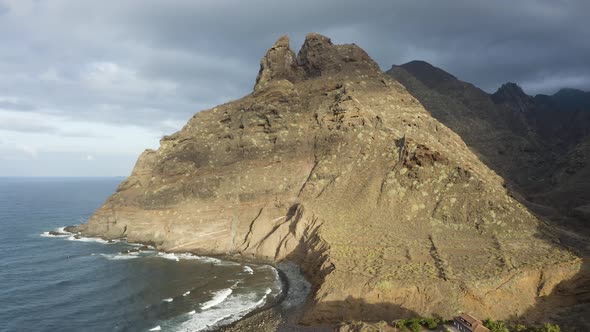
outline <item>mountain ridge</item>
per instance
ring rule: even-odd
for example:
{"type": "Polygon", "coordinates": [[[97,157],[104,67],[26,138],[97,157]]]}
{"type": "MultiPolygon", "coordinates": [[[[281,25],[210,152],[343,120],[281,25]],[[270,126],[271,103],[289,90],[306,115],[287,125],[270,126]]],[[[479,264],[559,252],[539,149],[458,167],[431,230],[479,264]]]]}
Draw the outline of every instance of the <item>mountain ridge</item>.
{"type": "Polygon", "coordinates": [[[384,74],[370,57],[356,45],[335,45],[326,37],[313,33],[308,35],[297,56],[289,47],[288,38],[282,37],[264,55],[253,92],[245,97],[195,114],[179,132],[163,138],[158,151],[147,150],[140,156],[132,174],[88,221],[77,229],[84,234],[109,238],[126,237],[131,241],[154,243],[160,250],[220,254],[275,262],[287,259],[299,263],[313,285],[313,297],[308,301],[301,322],[307,324],[333,324],[358,317],[368,320],[387,320],[414,315],[435,315],[450,317],[460,311],[470,311],[482,317],[507,318],[521,314],[579,271],[582,261],[560,244],[553,232],[510,195],[500,177],[481,162],[458,135],[436,119],[397,81],[384,74]]]}
{"type": "Polygon", "coordinates": [[[458,133],[472,150],[491,168],[503,177],[512,195],[529,208],[539,218],[554,226],[561,242],[574,249],[585,261],[582,271],[560,291],[549,296],[529,314],[538,318],[546,317],[558,323],[568,331],[586,331],[590,324],[579,317],[587,317],[590,299],[590,268],[587,262],[590,251],[590,195],[588,166],[590,161],[590,136],[587,129],[590,125],[590,109],[585,108],[583,91],[572,89],[563,89],[551,96],[541,95],[529,96],[515,83],[504,83],[494,94],[488,94],[471,84],[460,81],[448,82],[443,86],[428,87],[419,77],[428,76],[423,67],[418,76],[414,74],[414,66],[394,66],[388,73],[403,84],[425,107],[436,118],[458,133]],[[564,308],[547,310],[544,303],[568,303],[564,308]],[[565,109],[573,106],[577,111],[565,109]]]}

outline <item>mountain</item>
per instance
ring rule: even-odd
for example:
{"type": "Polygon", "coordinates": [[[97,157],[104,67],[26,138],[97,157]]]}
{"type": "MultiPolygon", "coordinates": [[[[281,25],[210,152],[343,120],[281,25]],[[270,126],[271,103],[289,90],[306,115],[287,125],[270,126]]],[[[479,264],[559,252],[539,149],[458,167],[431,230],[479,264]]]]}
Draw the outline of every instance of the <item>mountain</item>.
{"type": "Polygon", "coordinates": [[[400,66],[393,66],[387,73],[405,86],[412,95],[416,97],[435,118],[456,132],[479,157],[482,161],[505,179],[510,187],[535,187],[530,178],[542,178],[546,170],[530,166],[537,163],[544,148],[540,143],[536,133],[529,126],[522,111],[516,112],[510,107],[500,107],[495,100],[519,100],[513,105],[528,105],[529,101],[520,88],[513,84],[508,84],[502,87],[494,98],[472,84],[460,80],[442,70],[422,61],[413,61],[400,66]]]}
{"type": "Polygon", "coordinates": [[[491,96],[492,101],[496,104],[503,104],[511,109],[516,112],[526,113],[532,111],[535,107],[535,101],[534,97],[529,96],[525,94],[521,87],[516,84],[517,83],[509,82],[504,84],[493,94],[491,96]]]}
{"type": "MultiPolygon", "coordinates": [[[[425,107],[434,117],[458,133],[486,164],[503,177],[516,194],[522,195],[521,200],[529,201],[529,206],[539,215],[558,222],[572,223],[572,217],[579,219],[582,215],[577,208],[590,204],[590,182],[586,181],[585,167],[588,163],[586,148],[590,143],[590,120],[589,93],[573,89],[563,89],[553,95],[528,96],[517,84],[509,82],[503,85],[493,94],[489,94],[469,83],[461,81],[450,74],[442,74],[443,70],[421,61],[413,61],[403,65],[392,67],[387,73],[402,83],[425,107]]],[[[590,220],[583,216],[581,222],[587,224],[590,220]]]]}
{"type": "MultiPolygon", "coordinates": [[[[487,167],[454,131],[432,116],[404,86],[380,70],[378,66],[358,45],[334,45],[328,37],[309,33],[297,55],[290,49],[288,37],[281,37],[263,57],[253,91],[245,97],[195,114],[180,131],[161,140],[158,151],[147,150],[140,156],[132,173],[94,215],[77,229],[85,234],[110,238],[127,237],[129,241],[151,243],[166,251],[190,251],[201,254],[222,255],[276,262],[287,259],[298,262],[313,285],[313,297],[308,301],[301,322],[307,324],[332,324],[347,320],[385,320],[422,315],[450,317],[464,310],[480,316],[501,319],[525,315],[538,301],[580,270],[582,261],[559,243],[552,230],[509,194],[501,177],[487,167]]],[[[468,94],[482,95],[479,90],[470,88],[457,94],[461,104],[449,97],[443,101],[468,112],[473,109],[468,94]]],[[[522,138],[509,149],[535,149],[523,124],[515,123],[505,131],[521,133],[522,138]]],[[[513,117],[508,110],[495,110],[493,101],[475,99],[494,113],[476,115],[492,122],[513,117]]],[[[441,71],[427,85],[445,91],[453,91],[458,83],[441,71]]],[[[494,142],[479,143],[501,154],[496,144],[507,139],[499,132],[494,142]]],[[[491,124],[472,121],[483,130],[491,129],[491,124]]],[[[467,132],[457,119],[458,131],[467,132]]],[[[445,116],[453,120],[455,115],[448,111],[445,116]]]]}
{"type": "MultiPolygon", "coordinates": [[[[590,255],[590,162],[590,111],[587,92],[571,89],[563,89],[553,95],[528,96],[516,83],[504,83],[494,94],[489,94],[469,83],[461,81],[452,75],[423,61],[413,61],[406,64],[391,67],[387,74],[402,83],[424,106],[431,115],[458,133],[483,162],[504,178],[511,194],[544,220],[558,226],[554,230],[559,233],[560,241],[584,257],[590,255]]],[[[590,326],[590,322],[579,319],[590,315],[590,280],[588,263],[570,283],[570,291],[562,289],[543,301],[532,316],[550,318],[573,331],[586,331],[590,326]],[[547,303],[567,303],[563,310],[547,309],[547,303]],[[570,294],[570,300],[566,299],[565,294],[570,294]]]]}

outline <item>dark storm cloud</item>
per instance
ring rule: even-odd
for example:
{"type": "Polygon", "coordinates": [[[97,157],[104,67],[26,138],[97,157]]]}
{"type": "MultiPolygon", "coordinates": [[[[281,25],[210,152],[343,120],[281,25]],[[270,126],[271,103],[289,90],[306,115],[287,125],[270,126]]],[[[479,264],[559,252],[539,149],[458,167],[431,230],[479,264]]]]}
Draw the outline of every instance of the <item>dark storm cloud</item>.
{"type": "Polygon", "coordinates": [[[195,111],[238,97],[249,92],[257,72],[259,59],[278,36],[287,32],[291,37],[296,51],[307,32],[316,31],[329,35],[337,43],[358,43],[384,68],[416,59],[426,60],[489,91],[506,81],[515,81],[532,88],[530,92],[550,92],[560,87],[560,82],[584,89],[590,88],[590,70],[586,60],[590,58],[590,38],[585,20],[590,7],[587,1],[379,1],[330,1],[100,1],[6,1],[1,3],[0,37],[5,45],[0,53],[0,96],[17,98],[77,117],[108,121],[141,121],[148,120],[183,119],[195,111]]]}
{"type": "Polygon", "coordinates": [[[162,4],[143,7],[131,13],[127,25],[128,29],[143,37],[147,43],[192,53],[212,50],[221,56],[238,58],[249,68],[255,67],[260,56],[279,34],[288,32],[295,41],[294,49],[298,47],[305,33],[315,31],[330,35],[336,42],[355,42],[363,47],[386,69],[393,63],[400,63],[420,58],[443,68],[490,91],[506,81],[516,81],[532,88],[533,92],[550,92],[560,87],[558,81],[587,89],[590,84],[587,60],[590,53],[589,33],[586,28],[586,14],[590,8],[587,1],[374,1],[369,5],[363,2],[330,1],[268,2],[253,1],[246,4],[217,1],[194,6],[190,2],[174,8],[162,4]]]}

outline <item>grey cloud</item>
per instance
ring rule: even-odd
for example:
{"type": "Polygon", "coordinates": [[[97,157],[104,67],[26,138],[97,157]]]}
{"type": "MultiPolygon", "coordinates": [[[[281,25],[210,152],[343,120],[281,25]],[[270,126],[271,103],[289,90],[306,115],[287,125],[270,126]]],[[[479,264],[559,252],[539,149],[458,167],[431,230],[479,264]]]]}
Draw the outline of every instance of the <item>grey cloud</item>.
{"type": "MultiPolygon", "coordinates": [[[[16,16],[1,24],[0,38],[10,46],[0,52],[0,69],[6,79],[0,78],[0,91],[67,113],[74,117],[108,121],[144,121],[145,109],[159,110],[147,118],[156,121],[171,118],[179,120],[202,108],[242,96],[250,91],[258,68],[259,59],[276,38],[285,32],[293,38],[293,48],[297,49],[307,32],[316,31],[329,35],[338,43],[357,42],[385,68],[419,58],[438,65],[465,80],[471,81],[489,91],[508,80],[529,83],[541,80],[548,81],[549,76],[590,75],[585,61],[590,55],[584,13],[589,7],[585,1],[556,2],[552,1],[450,1],[442,2],[420,1],[374,1],[369,5],[361,2],[328,0],[319,2],[307,0],[296,2],[264,1],[166,1],[43,2],[35,2],[36,9],[46,15],[30,16],[28,21],[16,16]],[[122,90],[98,91],[81,78],[89,63],[110,62],[132,71],[140,81],[174,83],[177,88],[158,95],[122,90]],[[122,105],[123,111],[112,114],[100,110],[100,104],[122,105]],[[91,19],[79,13],[91,13],[91,19]]],[[[558,86],[545,86],[541,92],[548,92],[558,86]]]]}
{"type": "Polygon", "coordinates": [[[41,124],[31,123],[27,123],[20,121],[12,121],[10,122],[6,122],[0,123],[0,130],[9,131],[31,133],[49,133],[53,134],[58,132],[58,129],[52,126],[41,124]]]}
{"type": "Polygon", "coordinates": [[[565,85],[590,91],[590,31],[587,27],[587,14],[590,10],[590,2],[583,0],[499,0],[495,1],[471,0],[430,1],[422,0],[378,0],[366,2],[348,0],[252,1],[184,0],[74,1],[0,1],[0,99],[23,101],[18,106],[0,103],[0,107],[22,112],[36,110],[55,113],[72,120],[120,124],[133,124],[158,131],[175,129],[162,123],[183,123],[195,112],[243,96],[251,91],[258,69],[260,58],[280,35],[289,34],[293,50],[298,51],[306,33],[314,31],[328,35],[336,43],[358,43],[386,70],[392,65],[418,59],[427,61],[490,92],[508,80],[520,83],[528,93],[552,93],[565,85]],[[97,64],[111,64],[103,71],[97,70],[97,64]]]}
{"type": "Polygon", "coordinates": [[[14,102],[5,100],[0,100],[0,109],[16,110],[21,111],[29,111],[34,110],[37,108],[35,106],[30,104],[18,102],[14,102]]]}

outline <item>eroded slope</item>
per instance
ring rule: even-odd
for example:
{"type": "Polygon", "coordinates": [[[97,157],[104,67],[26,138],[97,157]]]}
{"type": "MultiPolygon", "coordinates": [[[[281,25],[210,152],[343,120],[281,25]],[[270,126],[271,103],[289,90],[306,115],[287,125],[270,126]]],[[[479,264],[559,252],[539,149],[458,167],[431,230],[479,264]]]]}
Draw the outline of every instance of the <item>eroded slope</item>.
{"type": "Polygon", "coordinates": [[[400,84],[380,71],[376,63],[355,45],[333,45],[327,37],[310,33],[297,56],[289,48],[288,38],[282,37],[264,56],[253,93],[239,100],[197,113],[180,132],[163,139],[158,151],[146,151],[139,159],[133,173],[81,229],[86,234],[114,237],[126,236],[132,241],[154,242],[162,250],[250,256],[276,261],[287,258],[300,262],[316,288],[303,320],[307,323],[330,323],[348,319],[380,320],[420,314],[450,316],[464,309],[483,317],[503,318],[525,312],[539,296],[550,293],[559,282],[577,273],[579,260],[556,243],[535,217],[506,193],[502,179],[484,165],[455,133],[433,118],[400,84]]]}

